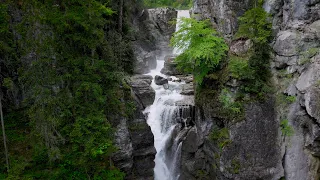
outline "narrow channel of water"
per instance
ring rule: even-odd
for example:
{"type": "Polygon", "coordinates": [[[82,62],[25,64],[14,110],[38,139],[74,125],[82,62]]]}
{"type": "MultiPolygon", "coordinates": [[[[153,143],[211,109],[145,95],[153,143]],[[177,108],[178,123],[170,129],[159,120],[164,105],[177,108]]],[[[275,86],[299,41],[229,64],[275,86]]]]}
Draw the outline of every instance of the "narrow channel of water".
{"type": "MultiPolygon", "coordinates": [[[[185,82],[177,82],[169,81],[169,88],[165,88],[161,86],[156,85],[154,81],[153,81],[151,86],[156,92],[155,100],[153,104],[147,108],[146,107],[145,113],[148,114],[148,123],[153,133],[154,137],[154,144],[157,151],[155,159],[155,166],[154,170],[155,176],[155,180],[178,180],[180,172],[179,171],[180,156],[181,150],[181,142],[176,139],[175,128],[181,128],[181,123],[177,122],[180,120],[181,122],[181,112],[179,112],[179,108],[176,103],[184,99],[186,97],[180,94],[181,90],[181,86],[185,82]]],[[[167,77],[160,72],[164,65],[164,60],[159,59],[157,62],[157,68],[147,74],[153,76],[153,80],[157,74],[163,77],[167,77]]],[[[178,11],[178,21],[176,29],[177,31],[179,28],[179,18],[184,17],[190,17],[188,9],[183,11],[178,11]]],[[[182,51],[175,49],[173,53],[178,54],[182,51]]],[[[171,75],[172,80],[178,79],[171,75]]]]}

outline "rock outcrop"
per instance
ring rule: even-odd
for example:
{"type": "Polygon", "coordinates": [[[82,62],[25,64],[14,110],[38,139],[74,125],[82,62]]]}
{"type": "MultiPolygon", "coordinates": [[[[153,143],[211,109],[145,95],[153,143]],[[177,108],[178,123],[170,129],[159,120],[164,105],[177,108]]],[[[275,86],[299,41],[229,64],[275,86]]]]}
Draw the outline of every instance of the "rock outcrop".
{"type": "Polygon", "coordinates": [[[153,169],[155,165],[154,160],[156,152],[154,145],[154,137],[150,128],[146,121],[146,116],[142,113],[145,107],[153,103],[155,96],[155,92],[150,86],[152,80],[152,76],[142,75],[137,75],[130,78],[128,82],[132,89],[131,94],[135,107],[133,117],[130,118],[126,117],[122,117],[116,128],[115,137],[115,143],[118,148],[118,150],[115,155],[114,153],[113,160],[116,166],[126,173],[126,179],[149,180],[153,180],[154,176],[153,169]]]}
{"type": "Polygon", "coordinates": [[[174,76],[184,74],[177,69],[177,64],[178,63],[174,62],[175,56],[166,56],[164,59],[165,63],[164,61],[164,66],[162,70],[161,69],[161,73],[166,74],[164,75],[174,76]]]}
{"type": "Polygon", "coordinates": [[[157,75],[155,77],[155,84],[157,85],[161,85],[168,84],[168,79],[165,78],[157,75]]]}
{"type": "Polygon", "coordinates": [[[177,10],[170,8],[158,8],[154,9],[147,9],[143,10],[133,22],[134,26],[135,36],[133,39],[134,54],[136,58],[134,69],[134,74],[143,74],[147,73],[152,69],[156,68],[156,59],[161,57],[164,54],[172,52],[172,48],[169,47],[170,38],[175,31],[175,25],[170,23],[177,17],[177,10]]]}
{"type": "MultiPolygon", "coordinates": [[[[220,116],[215,92],[219,86],[212,86],[214,94],[197,94],[195,125],[191,128],[189,138],[185,138],[182,142],[186,148],[182,148],[181,157],[181,170],[180,179],[184,180],[203,179],[217,179],[221,180],[234,179],[251,179],[274,180],[282,179],[299,180],[312,180],[319,179],[320,161],[320,145],[319,141],[320,137],[320,65],[320,1],[283,0],[277,1],[269,0],[264,3],[265,10],[271,13],[273,21],[274,40],[271,44],[275,53],[272,60],[272,68],[274,84],[276,91],[276,96],[270,95],[264,103],[251,102],[245,105],[244,120],[236,121],[220,116]],[[282,121],[288,121],[288,126],[292,128],[294,133],[290,136],[283,131],[282,121]],[[284,103],[280,102],[282,98],[291,100],[284,103]]],[[[195,0],[193,12],[199,20],[209,18],[214,26],[222,33],[229,42],[231,54],[241,55],[251,46],[250,41],[242,39],[230,42],[237,29],[238,23],[236,19],[252,6],[253,1],[199,0],[195,0]]]]}
{"type": "Polygon", "coordinates": [[[130,86],[132,87],[133,91],[139,100],[144,108],[152,104],[153,104],[155,97],[155,91],[150,85],[152,81],[152,76],[144,75],[136,75],[130,78],[132,79],[129,82],[130,86]]]}
{"type": "Polygon", "coordinates": [[[198,0],[194,0],[194,6],[192,12],[196,18],[201,19],[210,19],[215,28],[220,32],[223,33],[226,38],[230,41],[233,36],[236,32],[238,27],[238,17],[244,14],[244,12],[250,8],[253,4],[254,0],[198,0]]]}

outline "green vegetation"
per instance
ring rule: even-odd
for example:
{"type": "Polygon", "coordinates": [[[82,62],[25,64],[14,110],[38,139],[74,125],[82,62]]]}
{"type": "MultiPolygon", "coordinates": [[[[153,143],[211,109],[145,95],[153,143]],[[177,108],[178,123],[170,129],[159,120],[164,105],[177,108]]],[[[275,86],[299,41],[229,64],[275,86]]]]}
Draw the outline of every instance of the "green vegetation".
{"type": "Polygon", "coordinates": [[[233,159],[231,162],[231,167],[227,168],[230,173],[235,174],[239,174],[241,166],[240,163],[241,162],[237,159],[233,159]]]}
{"type": "Polygon", "coordinates": [[[231,94],[227,89],[223,89],[220,94],[219,97],[219,101],[222,105],[223,109],[227,112],[225,113],[230,113],[232,115],[240,115],[242,107],[240,102],[235,102],[234,98],[231,97],[231,94]]]}
{"type": "Polygon", "coordinates": [[[10,171],[6,173],[4,159],[0,158],[0,176],[9,179],[98,179],[119,180],[124,178],[124,174],[114,167],[111,156],[117,149],[113,144],[113,138],[114,130],[112,126],[120,116],[129,117],[135,111],[130,92],[123,81],[124,76],[131,73],[134,60],[131,45],[130,33],[128,23],[131,1],[127,1],[121,4],[116,0],[98,0],[78,1],[74,0],[48,1],[27,0],[25,1],[7,1],[0,4],[0,53],[1,65],[5,70],[1,72],[1,83],[7,96],[12,96],[18,93],[23,94],[23,102],[17,105],[12,102],[6,104],[5,113],[6,129],[9,145],[10,171]],[[12,21],[13,17],[8,14],[8,7],[21,11],[22,17],[21,22],[12,21]],[[18,33],[20,38],[13,38],[12,32],[18,33]],[[119,9],[124,10],[123,14],[118,13],[119,9]]]}
{"type": "Polygon", "coordinates": [[[303,65],[310,62],[312,57],[313,57],[318,53],[320,53],[320,48],[314,47],[315,48],[310,48],[306,51],[304,51],[301,55],[300,59],[299,60],[299,64],[302,65],[303,65]]]}
{"type": "Polygon", "coordinates": [[[277,104],[277,105],[282,106],[280,105],[284,106],[289,105],[295,102],[296,100],[296,96],[288,96],[284,94],[280,93],[281,94],[278,94],[276,98],[277,104]]]}
{"type": "Polygon", "coordinates": [[[209,180],[209,177],[208,176],[209,174],[210,173],[204,170],[197,170],[196,176],[198,180],[209,180]]]}
{"type": "Polygon", "coordinates": [[[192,6],[193,0],[144,0],[144,4],[149,8],[164,7],[171,7],[179,9],[190,9],[192,6]]]}
{"type": "Polygon", "coordinates": [[[254,79],[253,75],[253,71],[252,70],[249,66],[248,60],[245,58],[234,56],[230,56],[229,60],[228,69],[230,71],[231,75],[231,77],[235,79],[240,80],[254,79]]]}
{"type": "Polygon", "coordinates": [[[286,119],[282,120],[281,120],[280,124],[282,135],[287,137],[291,137],[294,133],[294,129],[293,129],[291,125],[290,127],[288,120],[286,119]]]}
{"type": "Polygon", "coordinates": [[[184,50],[175,60],[177,63],[179,69],[187,73],[193,73],[195,80],[198,84],[202,83],[203,79],[209,72],[214,70],[218,65],[226,54],[228,47],[225,42],[223,38],[219,37],[217,33],[211,26],[209,20],[199,21],[195,19],[191,18],[182,18],[180,27],[179,31],[175,32],[171,40],[171,45],[176,48],[184,50]]]}
{"type": "MultiPolygon", "coordinates": [[[[255,7],[249,10],[240,18],[239,29],[235,37],[242,38],[248,38],[252,41],[253,45],[251,50],[251,54],[248,60],[248,67],[242,62],[242,70],[248,70],[248,74],[246,74],[240,78],[244,81],[243,88],[244,92],[257,95],[258,98],[263,98],[266,93],[270,92],[270,83],[269,81],[271,76],[270,67],[270,57],[271,49],[268,43],[272,37],[271,34],[272,33],[271,29],[272,25],[270,21],[269,14],[265,12],[262,6],[264,2],[260,0],[257,2],[255,7]]],[[[235,63],[231,61],[231,63],[235,63]]]]}
{"type": "Polygon", "coordinates": [[[210,135],[210,139],[214,141],[215,143],[216,141],[218,145],[221,150],[230,143],[231,143],[229,132],[230,131],[226,128],[221,128],[223,129],[213,129],[210,135]]]}

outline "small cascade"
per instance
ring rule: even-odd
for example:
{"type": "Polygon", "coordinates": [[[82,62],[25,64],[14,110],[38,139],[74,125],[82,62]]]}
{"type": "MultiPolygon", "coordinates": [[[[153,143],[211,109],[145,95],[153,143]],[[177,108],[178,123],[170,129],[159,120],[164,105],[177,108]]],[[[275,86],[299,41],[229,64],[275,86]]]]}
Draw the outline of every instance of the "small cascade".
{"type": "MultiPolygon", "coordinates": [[[[178,180],[180,175],[181,146],[182,147],[183,132],[187,133],[188,131],[187,127],[193,125],[195,112],[194,107],[193,97],[182,95],[180,93],[185,82],[183,81],[173,81],[179,78],[173,76],[172,76],[166,78],[173,79],[167,85],[156,85],[154,80],[151,85],[154,90],[155,90],[156,94],[154,103],[150,106],[146,108],[145,113],[148,117],[148,123],[154,135],[154,142],[157,153],[155,159],[155,166],[154,171],[156,180],[178,180]]],[[[148,74],[154,77],[157,76],[167,77],[160,72],[164,65],[164,60],[157,60],[157,67],[148,74]]],[[[178,18],[183,17],[189,17],[189,11],[178,11],[178,18]]],[[[178,54],[182,51],[177,49],[173,52],[178,54]]],[[[179,22],[177,25],[177,29],[179,29],[179,22]]]]}

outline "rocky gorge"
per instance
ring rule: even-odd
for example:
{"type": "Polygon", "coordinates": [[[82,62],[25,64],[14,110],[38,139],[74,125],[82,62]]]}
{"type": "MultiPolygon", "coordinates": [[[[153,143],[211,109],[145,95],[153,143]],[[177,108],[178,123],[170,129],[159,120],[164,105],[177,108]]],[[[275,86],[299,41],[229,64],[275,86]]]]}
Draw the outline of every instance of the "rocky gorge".
{"type": "MultiPolygon", "coordinates": [[[[320,71],[319,67],[320,57],[320,28],[319,24],[320,18],[320,1],[289,1],[284,0],[278,1],[267,0],[264,4],[264,9],[271,14],[274,39],[270,45],[273,49],[273,53],[271,67],[273,76],[272,80],[275,92],[262,102],[251,102],[244,104],[245,109],[243,119],[239,121],[232,120],[220,115],[216,96],[204,93],[200,94],[195,94],[193,84],[184,86],[185,91],[181,94],[190,95],[195,95],[195,116],[191,123],[184,129],[174,133],[181,143],[181,159],[178,166],[180,173],[179,179],[253,179],[276,180],[282,179],[297,180],[314,180],[319,179],[320,164],[319,157],[319,139],[320,131],[319,120],[320,104],[319,93],[320,71]],[[287,121],[289,126],[293,127],[293,134],[289,137],[282,130],[285,126],[282,121],[287,121]],[[218,139],[212,139],[212,131],[220,133],[218,139]]],[[[210,19],[212,24],[226,39],[230,47],[230,52],[239,56],[246,53],[250,47],[250,41],[241,39],[234,39],[238,26],[238,17],[242,16],[244,12],[253,6],[253,1],[196,0],[190,13],[198,19],[210,19]]],[[[164,66],[161,72],[169,77],[173,75],[177,76],[182,75],[177,70],[173,61],[174,57],[166,50],[167,55],[164,66]]],[[[227,82],[226,86],[232,90],[237,88],[237,83],[232,79],[227,82]]],[[[218,86],[211,89],[220,91],[218,86]]],[[[186,79],[183,75],[180,79],[186,79]]],[[[162,40],[161,45],[165,46],[162,40]]]]}
{"type": "Polygon", "coordinates": [[[233,76],[228,66],[232,58],[246,59],[253,46],[252,40],[237,36],[240,22],[239,18],[256,5],[256,0],[194,0],[191,10],[177,10],[173,8],[162,8],[146,9],[135,0],[121,1],[111,0],[108,6],[96,1],[89,1],[94,8],[82,2],[72,1],[55,1],[51,4],[30,0],[30,4],[11,1],[5,6],[0,5],[0,10],[7,9],[8,15],[0,14],[3,19],[8,19],[8,26],[0,19],[0,106],[4,110],[11,165],[0,167],[0,179],[99,179],[162,180],[320,180],[320,0],[264,0],[263,9],[270,14],[269,19],[272,23],[272,38],[268,44],[271,48],[270,69],[270,87],[263,98],[254,98],[248,93],[240,93],[244,81],[233,76]],[[192,74],[187,74],[180,70],[175,59],[181,52],[170,47],[170,39],[179,27],[179,17],[190,17],[202,20],[209,19],[210,24],[226,42],[229,48],[223,63],[205,77],[202,84],[197,84],[192,74]],[[225,109],[221,96],[238,106],[225,109]],[[5,34],[7,30],[1,27],[8,27],[10,31],[9,35],[5,34]],[[93,16],[100,21],[91,21],[93,16]],[[83,16],[84,11],[89,17],[83,16]],[[236,100],[241,96],[241,102],[236,100]]]}

